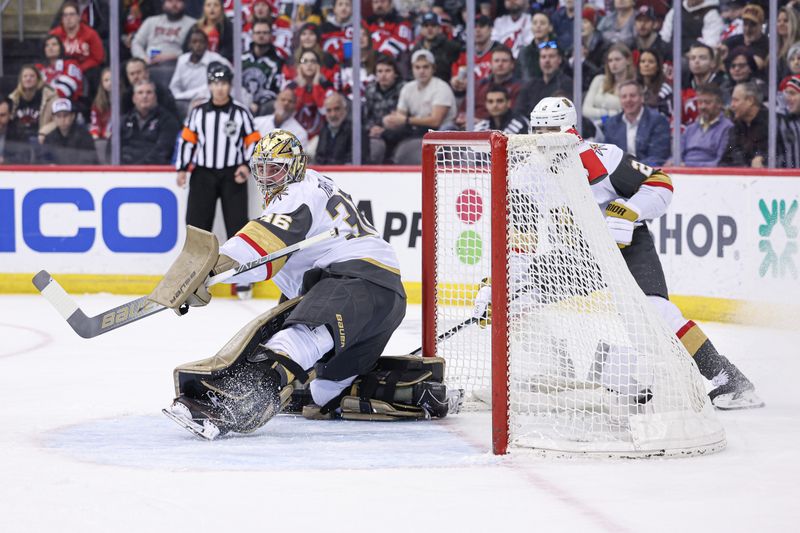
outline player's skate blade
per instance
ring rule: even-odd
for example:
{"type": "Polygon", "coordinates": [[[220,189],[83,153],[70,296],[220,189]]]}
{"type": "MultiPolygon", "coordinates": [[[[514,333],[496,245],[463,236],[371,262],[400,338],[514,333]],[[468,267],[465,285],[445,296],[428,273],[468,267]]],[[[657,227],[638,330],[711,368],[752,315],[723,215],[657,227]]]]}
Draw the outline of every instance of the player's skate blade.
{"type": "Polygon", "coordinates": [[[752,388],[744,391],[732,392],[718,395],[711,400],[715,408],[722,410],[734,410],[758,408],[764,407],[765,404],[752,388]]]}
{"type": "Polygon", "coordinates": [[[186,406],[179,402],[174,402],[172,406],[168,409],[162,409],[162,413],[182,427],[196,436],[208,441],[214,440],[221,432],[217,426],[207,419],[203,420],[202,424],[197,421],[193,420],[189,410],[186,406]]]}

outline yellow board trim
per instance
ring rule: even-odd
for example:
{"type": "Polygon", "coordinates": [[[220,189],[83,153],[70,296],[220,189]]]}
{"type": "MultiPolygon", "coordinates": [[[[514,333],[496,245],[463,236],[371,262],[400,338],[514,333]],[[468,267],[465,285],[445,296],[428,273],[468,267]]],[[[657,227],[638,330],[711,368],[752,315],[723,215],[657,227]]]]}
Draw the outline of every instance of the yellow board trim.
{"type": "MultiPolygon", "coordinates": [[[[697,321],[723,322],[784,328],[797,328],[794,318],[800,313],[800,306],[698,296],[671,295],[670,299],[679,307],[685,316],[697,321]]],[[[54,278],[71,294],[109,293],[117,294],[140,295],[148,294],[157,284],[162,276],[109,274],[65,274],[53,273],[54,278]]],[[[0,273],[0,294],[34,294],[38,292],[32,284],[33,273],[0,273]]],[[[479,284],[465,284],[439,288],[446,291],[450,301],[458,301],[465,306],[471,306],[479,284]]],[[[254,298],[275,299],[280,298],[280,291],[272,281],[254,284],[254,298]]],[[[421,283],[405,281],[404,285],[410,304],[421,304],[421,283]]],[[[230,297],[230,286],[225,284],[212,287],[211,293],[216,297],[230,297]]]]}

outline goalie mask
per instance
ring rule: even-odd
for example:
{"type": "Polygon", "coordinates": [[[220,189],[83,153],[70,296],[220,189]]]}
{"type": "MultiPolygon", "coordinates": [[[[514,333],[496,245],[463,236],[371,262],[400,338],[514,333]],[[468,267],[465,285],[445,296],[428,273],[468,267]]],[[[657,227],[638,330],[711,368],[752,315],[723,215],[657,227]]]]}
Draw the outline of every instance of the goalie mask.
{"type": "Polygon", "coordinates": [[[556,131],[565,132],[576,127],[577,121],[577,114],[573,102],[567,98],[561,97],[547,97],[539,101],[531,112],[530,117],[530,133],[537,133],[543,131],[556,131]]]}
{"type": "Polygon", "coordinates": [[[257,143],[250,161],[250,169],[258,187],[263,196],[268,199],[272,197],[290,183],[301,181],[305,174],[308,156],[304,152],[300,141],[290,132],[278,129],[271,132],[257,143]]]}

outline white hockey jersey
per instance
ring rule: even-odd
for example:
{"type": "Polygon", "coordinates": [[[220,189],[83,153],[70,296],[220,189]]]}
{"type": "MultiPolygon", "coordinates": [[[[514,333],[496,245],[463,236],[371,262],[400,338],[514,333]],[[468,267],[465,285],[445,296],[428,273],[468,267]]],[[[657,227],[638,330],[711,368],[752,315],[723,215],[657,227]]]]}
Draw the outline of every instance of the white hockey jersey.
{"type": "Polygon", "coordinates": [[[495,19],[493,26],[491,37],[492,41],[498,41],[511,50],[515,59],[519,56],[520,50],[532,42],[534,38],[532,30],[532,15],[528,13],[523,13],[517,20],[513,20],[510,15],[505,15],[495,19]]]}
{"type": "Polygon", "coordinates": [[[231,279],[232,283],[248,283],[272,279],[286,297],[291,298],[300,295],[304,274],[312,268],[327,268],[337,274],[365,279],[403,294],[400,279],[399,263],[392,247],[382,239],[371,223],[358,210],[351,197],[337,186],[333,180],[313,170],[307,170],[303,180],[291,184],[271,200],[260,218],[251,221],[220,248],[220,252],[241,264],[252,261],[284,247],[335,228],[339,229],[339,236],[293,253],[289,257],[241,274],[231,279]]]}
{"type": "MultiPolygon", "coordinates": [[[[657,218],[665,213],[672,199],[673,187],[670,177],[659,169],[655,169],[636,160],[617,146],[612,144],[590,143],[582,140],[579,146],[580,155],[594,198],[604,213],[609,202],[623,198],[633,210],[640,214],[638,221],[645,221],[657,218]]],[[[577,135],[575,130],[570,131],[577,135]]]]}

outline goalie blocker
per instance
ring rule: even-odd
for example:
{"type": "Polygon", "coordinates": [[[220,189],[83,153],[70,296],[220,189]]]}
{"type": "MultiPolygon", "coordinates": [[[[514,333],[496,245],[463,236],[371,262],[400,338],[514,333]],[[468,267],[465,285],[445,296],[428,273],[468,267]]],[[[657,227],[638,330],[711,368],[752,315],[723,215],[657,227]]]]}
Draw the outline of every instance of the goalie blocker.
{"type": "MultiPolygon", "coordinates": [[[[313,419],[336,418],[389,421],[426,419],[447,416],[449,409],[447,392],[443,383],[445,362],[439,358],[424,358],[412,356],[380,357],[378,345],[372,353],[367,352],[368,345],[362,344],[355,359],[331,350],[311,369],[305,370],[287,356],[265,348],[269,339],[288,324],[303,319],[305,297],[301,296],[282,303],[248,323],[213,357],[179,366],[174,372],[176,398],[166,415],[198,436],[211,440],[228,432],[249,433],[262,426],[273,416],[285,408],[313,419]],[[330,369],[353,368],[354,363],[360,370],[358,378],[339,395],[322,407],[312,404],[308,384],[319,376],[325,377],[330,369]]],[[[458,395],[451,395],[454,408],[460,404],[458,395]]]]}

